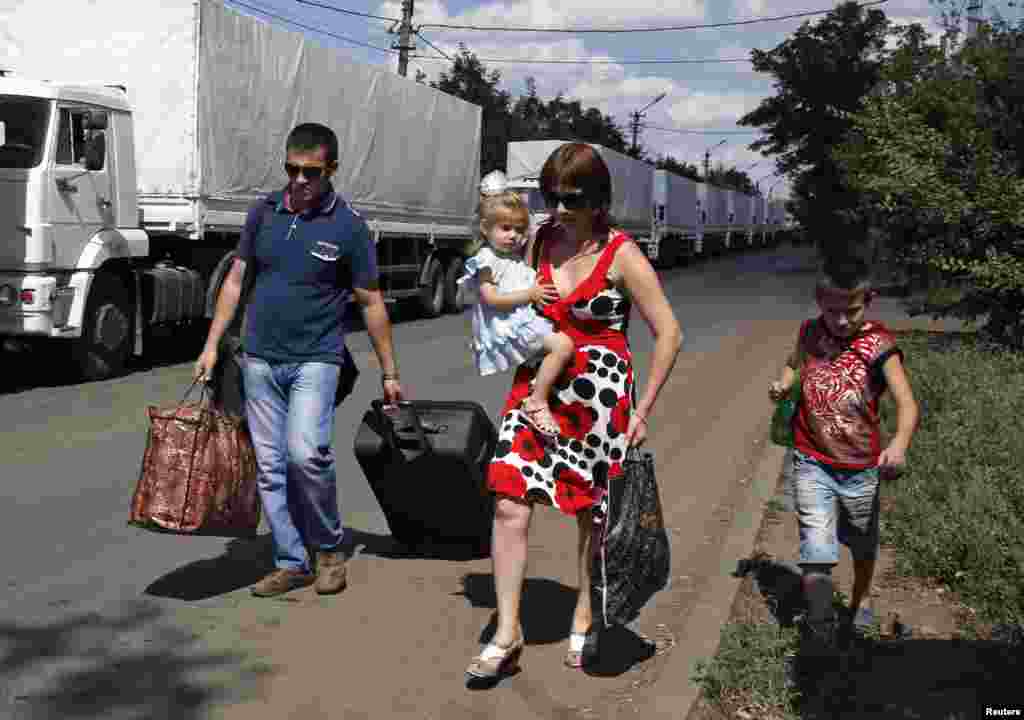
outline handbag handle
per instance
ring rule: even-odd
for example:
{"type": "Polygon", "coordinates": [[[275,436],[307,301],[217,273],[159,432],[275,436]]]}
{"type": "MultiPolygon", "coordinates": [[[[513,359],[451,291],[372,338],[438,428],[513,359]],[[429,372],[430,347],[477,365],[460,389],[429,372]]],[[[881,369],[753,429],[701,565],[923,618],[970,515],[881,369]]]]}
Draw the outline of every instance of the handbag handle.
{"type": "Polygon", "coordinates": [[[201,384],[199,404],[201,409],[208,409],[211,392],[208,383],[204,382],[200,383],[199,379],[195,378],[187,388],[179,404],[183,405],[190,396],[197,385],[201,384]]]}

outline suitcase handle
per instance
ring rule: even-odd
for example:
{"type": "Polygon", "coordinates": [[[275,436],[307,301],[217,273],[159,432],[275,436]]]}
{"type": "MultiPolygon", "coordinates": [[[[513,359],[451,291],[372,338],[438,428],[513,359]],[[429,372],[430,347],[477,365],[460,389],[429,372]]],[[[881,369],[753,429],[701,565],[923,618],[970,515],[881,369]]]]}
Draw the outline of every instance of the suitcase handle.
{"type": "Polygon", "coordinates": [[[400,446],[399,438],[400,434],[408,435],[412,431],[422,450],[433,453],[434,449],[426,434],[437,434],[448,431],[447,425],[423,422],[411,401],[399,401],[397,406],[385,406],[383,400],[378,399],[371,402],[371,406],[381,423],[381,427],[389,428],[388,441],[394,449],[400,446]],[[411,422],[399,429],[385,410],[385,407],[397,407],[399,412],[407,413],[411,422]]]}

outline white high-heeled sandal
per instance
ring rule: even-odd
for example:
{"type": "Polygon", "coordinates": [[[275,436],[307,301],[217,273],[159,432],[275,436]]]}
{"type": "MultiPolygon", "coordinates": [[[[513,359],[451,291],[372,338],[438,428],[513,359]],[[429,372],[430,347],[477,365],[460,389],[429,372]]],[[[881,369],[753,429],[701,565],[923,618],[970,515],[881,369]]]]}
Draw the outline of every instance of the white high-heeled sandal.
{"type": "Polygon", "coordinates": [[[570,632],[569,639],[569,647],[564,662],[567,667],[578,669],[583,667],[583,661],[587,640],[588,633],[584,633],[570,632]]]}
{"type": "Polygon", "coordinates": [[[524,639],[520,632],[520,638],[508,648],[493,642],[488,643],[479,654],[473,660],[466,671],[467,676],[477,679],[486,680],[492,680],[512,674],[518,670],[518,662],[524,646],[524,639]]]}

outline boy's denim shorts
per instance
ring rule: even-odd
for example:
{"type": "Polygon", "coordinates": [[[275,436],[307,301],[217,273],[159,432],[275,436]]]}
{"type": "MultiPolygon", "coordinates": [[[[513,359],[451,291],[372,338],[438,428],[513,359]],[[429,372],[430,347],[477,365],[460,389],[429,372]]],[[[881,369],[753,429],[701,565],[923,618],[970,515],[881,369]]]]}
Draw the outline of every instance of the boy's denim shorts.
{"type": "Polygon", "coordinates": [[[839,559],[839,543],[849,548],[854,559],[867,560],[876,558],[879,541],[879,479],[877,467],[858,470],[848,470],[833,468],[799,451],[793,451],[793,475],[796,488],[796,505],[799,527],[801,564],[836,564],[839,559]]]}

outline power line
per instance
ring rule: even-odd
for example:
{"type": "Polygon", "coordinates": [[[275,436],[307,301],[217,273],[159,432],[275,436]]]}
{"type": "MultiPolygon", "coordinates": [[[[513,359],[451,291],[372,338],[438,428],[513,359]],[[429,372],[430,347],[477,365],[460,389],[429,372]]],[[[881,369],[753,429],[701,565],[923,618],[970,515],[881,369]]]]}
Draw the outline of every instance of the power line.
{"type": "Polygon", "coordinates": [[[318,33],[358,46],[390,54],[395,54],[394,50],[377,46],[356,40],[352,38],[311,26],[299,22],[287,17],[279,15],[259,7],[248,4],[239,0],[228,0],[229,4],[245,8],[275,19],[280,20],[291,25],[318,33]]]}
{"type": "Polygon", "coordinates": [[[422,41],[437,52],[441,54],[443,58],[428,57],[422,56],[416,56],[414,57],[426,59],[437,60],[444,59],[454,63],[454,59],[436,45],[430,41],[417,30],[415,33],[422,41]]]}
{"type": "MultiPolygon", "coordinates": [[[[461,25],[449,23],[423,23],[420,28],[498,32],[517,32],[562,33],[580,34],[589,33],[614,34],[676,31],[702,29],[712,29],[750,25],[759,23],[779,21],[832,13],[833,8],[823,10],[809,11],[776,16],[713,23],[639,28],[565,28],[461,25]]],[[[858,3],[858,7],[867,7],[886,3],[889,0],[870,0],[866,2],[858,3]]]]}
{"type": "Polygon", "coordinates": [[[311,0],[296,0],[299,4],[327,9],[344,14],[370,19],[374,19],[397,23],[401,22],[401,18],[395,18],[371,14],[347,9],[325,4],[311,0]]]}
{"type": "MultiPolygon", "coordinates": [[[[477,58],[481,63],[500,64],[562,64],[605,65],[611,64],[622,65],[650,65],[673,64],[705,64],[750,62],[749,58],[724,58],[690,59],[606,59],[599,58],[587,59],[561,59],[538,60],[507,58],[477,58]]],[[[430,60],[440,60],[441,58],[430,56],[419,56],[423,59],[430,60]]]]}
{"type": "MultiPolygon", "coordinates": [[[[783,15],[713,23],[670,26],[662,26],[639,28],[567,28],[463,25],[448,23],[427,23],[419,25],[417,29],[425,28],[498,32],[523,32],[580,34],[593,33],[612,34],[673,31],[720,28],[741,26],[821,15],[831,12],[834,8],[820,10],[808,11],[783,15]]],[[[382,20],[394,23],[400,23],[402,19],[370,14],[352,10],[310,0],[295,0],[299,3],[359,17],[382,20]]],[[[858,7],[868,7],[885,3],[889,0],[869,0],[858,4],[858,7]]]]}
{"type": "Polygon", "coordinates": [[[722,135],[732,135],[755,134],[761,131],[757,130],[701,130],[674,128],[668,128],[650,125],[643,125],[644,129],[683,134],[699,134],[722,135]]]}

